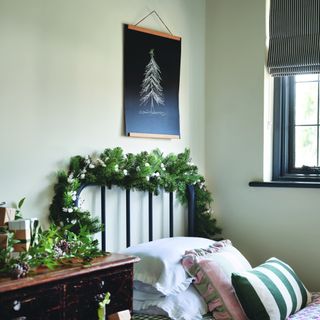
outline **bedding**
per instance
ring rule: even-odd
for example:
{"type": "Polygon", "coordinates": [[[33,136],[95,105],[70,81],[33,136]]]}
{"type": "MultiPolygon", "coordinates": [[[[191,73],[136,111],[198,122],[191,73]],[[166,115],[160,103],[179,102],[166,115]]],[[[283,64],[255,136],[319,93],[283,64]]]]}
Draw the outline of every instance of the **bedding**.
{"type": "MultiPolygon", "coordinates": [[[[316,293],[312,293],[311,299],[311,303],[304,308],[289,317],[288,320],[320,320],[320,292],[314,292],[316,293]]],[[[133,314],[132,320],[166,320],[171,319],[165,316],[148,315],[140,314],[133,314]]],[[[202,320],[215,320],[211,315],[207,314],[207,315],[203,316],[202,320]]]]}
{"type": "Polygon", "coordinates": [[[163,296],[159,298],[159,294],[152,294],[135,290],[134,289],[133,296],[133,310],[140,313],[154,315],[164,315],[168,316],[172,319],[181,320],[202,320],[202,315],[206,314],[208,310],[205,302],[191,284],[187,290],[176,295],[163,296]]]}
{"type": "Polygon", "coordinates": [[[153,241],[132,246],[122,251],[123,254],[132,255],[140,257],[142,260],[134,265],[134,287],[139,290],[154,293],[159,292],[164,295],[168,295],[177,294],[186,290],[192,281],[192,277],[187,275],[180,262],[181,258],[185,252],[191,248],[198,248],[207,247],[215,241],[203,238],[191,237],[175,237],[173,238],[166,238],[153,241]]]}
{"type": "MultiPolygon", "coordinates": [[[[227,319],[234,310],[232,305],[230,315],[222,313],[213,313],[199,316],[206,311],[194,311],[202,309],[188,302],[187,296],[192,290],[193,285],[190,286],[192,280],[200,281],[199,274],[186,273],[180,261],[184,251],[201,259],[211,250],[208,255],[226,250],[224,259],[219,256],[221,270],[215,268],[215,272],[220,272],[220,278],[225,276],[224,272],[230,272],[230,259],[233,260],[232,253],[225,249],[229,248],[239,259],[245,271],[240,271],[239,264],[233,272],[233,285],[236,289],[238,296],[241,296],[240,292],[235,279],[239,276],[247,275],[251,270],[260,272],[263,265],[253,269],[243,256],[234,248],[230,249],[231,242],[225,241],[218,242],[201,238],[179,237],[156,240],[149,243],[143,244],[128,248],[122,253],[138,256],[143,260],[135,266],[139,266],[136,271],[134,278],[134,309],[133,320],[166,320],[170,319],[187,320],[210,320],[227,319]],[[210,249],[200,249],[204,247],[210,249]]],[[[311,319],[316,320],[320,320],[320,293],[312,295],[312,302],[306,306],[310,295],[306,289],[307,300],[298,298],[296,308],[289,304],[287,306],[288,310],[299,311],[289,316],[290,312],[283,317],[279,318],[275,317],[271,312],[270,316],[257,317],[250,314],[250,319],[270,319],[304,320],[311,319]]],[[[294,278],[294,274],[292,269],[279,260],[274,258],[266,263],[275,263],[287,268],[287,272],[294,278]]],[[[306,288],[296,279],[297,285],[290,284],[296,288],[306,288]]],[[[244,310],[248,313],[247,307],[242,306],[244,310]]],[[[279,276],[276,271],[274,276],[279,276]]],[[[190,268],[190,263],[186,268],[190,268]]],[[[249,304],[252,312],[253,308],[249,304]]],[[[244,302],[238,297],[242,303],[244,302]]],[[[234,317],[233,320],[238,318],[234,317]]]]}
{"type": "MultiPolygon", "coordinates": [[[[171,319],[167,317],[166,316],[158,315],[153,315],[139,314],[135,314],[132,316],[132,320],[167,320],[171,319]]],[[[212,316],[210,315],[207,315],[203,316],[202,320],[213,320],[212,316]]]]}
{"type": "Polygon", "coordinates": [[[316,320],[320,320],[320,292],[313,292],[311,296],[311,303],[296,313],[290,316],[288,319],[293,320],[309,320],[311,319],[316,320]]]}
{"type": "Polygon", "coordinates": [[[252,269],[250,264],[244,256],[232,245],[230,240],[224,240],[215,243],[204,249],[187,250],[182,259],[182,264],[189,275],[195,278],[194,285],[207,303],[210,310],[216,319],[232,320],[245,320],[246,316],[237,298],[231,282],[231,273],[237,271],[244,271],[252,269]]]}

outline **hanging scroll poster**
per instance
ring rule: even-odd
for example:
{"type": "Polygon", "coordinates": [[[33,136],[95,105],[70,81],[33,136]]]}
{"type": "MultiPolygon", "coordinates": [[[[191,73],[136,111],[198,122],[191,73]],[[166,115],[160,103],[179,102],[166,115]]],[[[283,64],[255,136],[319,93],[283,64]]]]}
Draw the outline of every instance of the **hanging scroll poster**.
{"type": "Polygon", "coordinates": [[[125,25],[124,36],[124,98],[125,120],[125,129],[126,135],[137,137],[166,138],[170,139],[175,138],[180,138],[179,109],[179,88],[180,68],[181,46],[181,38],[171,35],[131,25],[125,25]]]}

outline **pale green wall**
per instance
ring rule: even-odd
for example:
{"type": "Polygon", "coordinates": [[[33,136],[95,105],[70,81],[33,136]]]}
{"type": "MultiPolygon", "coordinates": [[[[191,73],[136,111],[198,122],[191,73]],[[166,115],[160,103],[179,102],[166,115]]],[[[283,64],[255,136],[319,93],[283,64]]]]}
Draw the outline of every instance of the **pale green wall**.
{"type": "Polygon", "coordinates": [[[254,265],[274,255],[290,263],[310,289],[320,289],[320,279],[318,275],[320,268],[320,229],[320,189],[256,188],[248,187],[248,181],[263,177],[263,122],[265,38],[265,0],[207,0],[206,33],[206,174],[215,199],[215,209],[224,230],[224,235],[235,243],[254,265]]]}
{"type": "MultiPolygon", "coordinates": [[[[153,149],[158,147],[166,153],[183,151],[185,147],[191,148],[193,160],[204,174],[204,114],[205,110],[204,95],[205,15],[205,0],[198,1],[186,0],[81,0],[0,0],[0,201],[6,200],[9,204],[25,196],[27,198],[24,212],[26,217],[38,216],[44,222],[47,217],[57,171],[65,167],[70,157],[77,154],[83,155],[109,147],[122,146],[126,152],[136,152],[153,149]],[[181,140],[160,140],[128,138],[123,136],[123,99],[122,52],[123,46],[122,23],[135,23],[155,8],[174,34],[182,36],[181,82],[180,86],[181,140]]],[[[152,17],[140,25],[162,31],[166,31],[162,24],[156,18],[152,17]]]]}

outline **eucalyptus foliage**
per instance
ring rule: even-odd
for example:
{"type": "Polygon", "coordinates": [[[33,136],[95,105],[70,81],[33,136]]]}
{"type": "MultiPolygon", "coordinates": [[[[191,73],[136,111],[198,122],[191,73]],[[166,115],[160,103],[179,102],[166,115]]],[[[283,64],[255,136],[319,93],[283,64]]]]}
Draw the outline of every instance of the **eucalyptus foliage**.
{"type": "Polygon", "coordinates": [[[58,172],[58,181],[55,187],[55,195],[50,207],[50,220],[59,226],[71,225],[71,231],[77,234],[80,230],[80,226],[85,226],[88,232],[94,234],[103,228],[98,219],[91,216],[90,212],[81,209],[77,204],[77,197],[81,186],[85,184],[104,185],[108,187],[117,186],[123,189],[127,189],[152,192],[157,196],[161,188],[168,192],[175,192],[180,203],[187,204],[186,185],[194,185],[196,196],[196,218],[195,225],[196,235],[210,238],[214,237],[222,231],[216,224],[216,220],[213,216],[211,206],[213,199],[205,184],[205,178],[198,173],[198,168],[191,162],[190,152],[187,148],[183,153],[164,156],[158,149],[150,152],[143,152],[136,154],[129,153],[125,154],[119,146],[113,149],[106,149],[100,155],[84,156],[74,156],[71,160],[67,171],[58,172]]]}

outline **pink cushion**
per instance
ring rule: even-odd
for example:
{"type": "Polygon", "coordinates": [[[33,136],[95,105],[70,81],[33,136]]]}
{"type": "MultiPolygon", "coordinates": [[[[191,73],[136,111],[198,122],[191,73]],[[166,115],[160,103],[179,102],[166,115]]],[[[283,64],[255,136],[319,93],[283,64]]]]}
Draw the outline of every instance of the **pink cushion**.
{"type": "Polygon", "coordinates": [[[247,318],[237,298],[231,282],[231,276],[232,272],[239,272],[251,269],[251,265],[241,253],[235,248],[231,244],[230,240],[222,240],[211,245],[206,249],[195,249],[186,252],[182,259],[182,264],[187,272],[196,279],[193,284],[208,304],[209,311],[211,311],[216,319],[221,319],[246,320],[247,318]]]}

